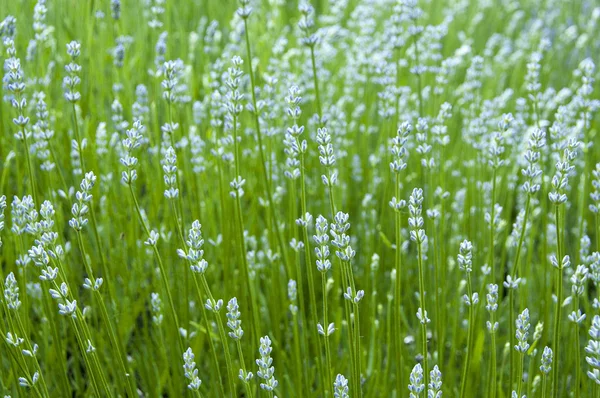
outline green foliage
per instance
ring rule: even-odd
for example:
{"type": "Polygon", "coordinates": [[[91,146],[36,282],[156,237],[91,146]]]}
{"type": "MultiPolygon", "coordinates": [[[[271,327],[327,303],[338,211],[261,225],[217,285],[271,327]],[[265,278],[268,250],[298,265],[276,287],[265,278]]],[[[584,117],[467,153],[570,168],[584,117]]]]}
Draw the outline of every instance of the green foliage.
{"type": "Polygon", "coordinates": [[[600,397],[600,160],[597,111],[600,4],[596,1],[523,0],[500,3],[484,0],[321,0],[308,3],[280,0],[130,0],[124,1],[0,0],[0,60],[4,66],[0,111],[0,395],[62,397],[74,396],[397,397],[600,397]]]}

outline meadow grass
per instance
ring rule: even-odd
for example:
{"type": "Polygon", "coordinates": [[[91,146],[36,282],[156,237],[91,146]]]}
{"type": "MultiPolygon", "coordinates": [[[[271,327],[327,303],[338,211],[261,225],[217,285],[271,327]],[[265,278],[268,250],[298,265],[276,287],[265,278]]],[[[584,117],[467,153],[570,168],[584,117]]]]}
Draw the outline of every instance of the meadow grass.
{"type": "Polygon", "coordinates": [[[140,0],[136,1],[0,0],[0,59],[3,64],[0,117],[0,393],[4,397],[135,396],[260,397],[600,397],[600,159],[597,110],[600,3],[596,1],[523,0],[500,3],[484,0],[230,0],[140,0]]]}

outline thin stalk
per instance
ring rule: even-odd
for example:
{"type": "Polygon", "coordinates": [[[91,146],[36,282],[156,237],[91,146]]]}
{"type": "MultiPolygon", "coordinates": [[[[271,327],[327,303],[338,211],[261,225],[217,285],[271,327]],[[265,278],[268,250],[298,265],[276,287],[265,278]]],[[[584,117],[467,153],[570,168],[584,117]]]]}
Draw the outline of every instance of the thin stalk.
{"type": "Polygon", "coordinates": [[[98,224],[96,220],[95,212],[92,199],[92,201],[90,204],[90,216],[94,238],[98,247],[98,251],[100,255],[101,264],[102,270],[105,276],[103,282],[107,284],[109,297],[111,306],[116,306],[116,302],[115,297],[114,288],[110,271],[107,264],[103,248],[98,231],[97,226],[98,224]]]}
{"type": "MultiPolygon", "coordinates": [[[[420,71],[417,71],[417,87],[419,115],[420,117],[424,117],[423,107],[422,88],[421,74],[420,71]]],[[[419,55],[418,40],[417,35],[413,35],[414,40],[415,52],[415,58],[417,69],[419,66],[419,55]]],[[[423,372],[427,375],[427,371],[423,372]]],[[[416,28],[416,21],[414,25],[416,28]]]]}
{"type": "Polygon", "coordinates": [[[557,279],[557,297],[553,340],[554,351],[553,384],[553,396],[556,398],[560,397],[559,390],[560,341],[561,319],[562,312],[563,290],[562,250],[562,231],[560,221],[560,207],[555,205],[556,237],[557,235],[557,260],[559,263],[557,279]]]}
{"type": "MultiPolygon", "coordinates": [[[[359,390],[359,386],[358,379],[356,375],[356,370],[355,345],[351,343],[354,342],[353,333],[352,320],[349,300],[343,299],[344,303],[347,325],[348,337],[350,352],[350,366],[352,374],[351,382],[353,387],[352,390],[357,391],[359,390]]],[[[344,291],[346,291],[350,285],[348,276],[345,265],[345,262],[340,260],[340,265],[342,281],[344,291]]]]}
{"type": "Polygon", "coordinates": [[[355,318],[354,316],[355,329],[354,336],[355,334],[356,344],[355,354],[356,356],[356,363],[358,380],[357,381],[358,389],[355,394],[358,397],[362,397],[361,374],[362,367],[361,362],[361,353],[360,328],[360,314],[359,307],[358,303],[354,303],[354,310],[355,318]]]}
{"type": "MultiPolygon", "coordinates": [[[[298,369],[302,369],[302,362],[300,345],[300,341],[299,320],[296,312],[292,317],[292,321],[294,326],[293,331],[294,346],[294,350],[296,362],[296,366],[298,369]]],[[[296,382],[299,396],[304,396],[304,391],[310,391],[307,380],[306,376],[307,372],[296,372],[296,382]]],[[[250,389],[248,385],[246,389],[250,389]]]]}
{"type": "MultiPolygon", "coordinates": [[[[401,317],[402,305],[401,300],[402,288],[401,284],[402,276],[402,256],[401,249],[402,243],[401,238],[402,219],[399,211],[395,211],[395,233],[396,237],[395,264],[396,275],[395,288],[395,309],[394,313],[395,327],[395,331],[394,335],[395,339],[396,355],[396,385],[398,395],[403,390],[402,385],[403,358],[402,355],[402,338],[401,317]]],[[[399,174],[396,172],[395,181],[395,191],[396,197],[399,201],[400,195],[399,178],[399,174]]]]}
{"type": "MultiPolygon", "coordinates": [[[[388,392],[388,383],[390,379],[391,381],[390,372],[392,359],[389,353],[385,357],[385,367],[383,372],[376,372],[376,376],[373,385],[380,387],[374,391],[381,392],[388,392]],[[383,377],[383,382],[378,381],[383,377]]],[[[392,329],[393,325],[392,316],[396,316],[392,306],[396,303],[393,303],[393,295],[389,294],[387,298],[386,314],[385,319],[385,331],[381,332],[385,334],[386,338],[385,342],[388,347],[392,347],[392,329]]],[[[397,368],[395,380],[397,389],[402,388],[402,380],[401,375],[403,367],[396,363],[397,368]]],[[[377,338],[377,333],[374,333],[372,343],[373,351],[375,351],[375,342],[377,338]]],[[[397,390],[398,395],[401,390],[397,390]]]]}
{"type": "Polygon", "coordinates": [[[529,359],[528,374],[528,378],[526,394],[527,397],[533,397],[533,377],[530,375],[534,375],[535,371],[534,367],[535,365],[534,361],[535,357],[532,352],[529,359]]]}
{"type": "MultiPolygon", "coordinates": [[[[37,385],[33,383],[28,370],[25,363],[25,365],[18,360],[20,356],[22,362],[25,362],[24,354],[23,354],[22,350],[17,349],[19,356],[11,349],[10,345],[7,350],[8,350],[11,356],[12,363],[11,364],[11,368],[14,372],[15,364],[20,368],[21,372],[27,379],[30,385],[32,385],[34,390],[39,397],[43,397],[37,385]]],[[[10,316],[10,311],[7,307],[5,302],[2,302],[1,310],[0,312],[3,313],[3,319],[6,319],[7,323],[7,328],[14,331],[16,328],[13,324],[12,320],[10,316]]],[[[4,292],[5,288],[4,283],[4,279],[0,277],[0,291],[4,292]]],[[[2,327],[2,323],[0,323],[0,332],[3,337],[7,335],[6,331],[2,327]]],[[[16,374],[12,376],[16,378],[16,374]]],[[[8,344],[8,341],[4,341],[8,344]]],[[[1,268],[0,271],[1,274],[1,268]]]]}
{"type": "MultiPolygon", "coordinates": [[[[27,266],[25,265],[19,270],[22,277],[17,281],[22,292],[27,292],[26,285],[28,277],[27,274],[27,266]]],[[[20,253],[28,253],[25,249],[23,234],[19,234],[17,242],[15,245],[15,249],[20,253]]],[[[25,314],[30,314],[30,302],[28,294],[22,294],[22,306],[25,314]]],[[[23,334],[28,337],[31,330],[31,321],[30,316],[26,316],[24,322],[25,327],[23,331],[27,332],[23,334]]],[[[4,292],[3,282],[0,286],[2,286],[2,292],[4,292]]]]}
{"type": "MultiPolygon", "coordinates": [[[[237,396],[235,385],[235,377],[233,371],[233,367],[226,333],[224,328],[222,319],[219,314],[220,313],[214,312],[217,319],[217,325],[224,350],[227,369],[228,369],[229,382],[230,386],[230,396],[237,396]]],[[[215,302],[204,274],[200,274],[200,280],[202,285],[212,304],[215,302]]]]}
{"type": "MultiPolygon", "coordinates": [[[[225,397],[224,383],[222,382],[223,378],[222,377],[216,350],[210,331],[211,327],[208,317],[206,313],[207,311],[203,305],[200,305],[204,322],[206,328],[207,336],[209,343],[209,348],[213,356],[213,360],[216,368],[218,382],[217,383],[222,397],[225,397]]],[[[193,278],[195,286],[201,301],[200,290],[196,278],[193,278]]]]}
{"type": "MultiPolygon", "coordinates": [[[[33,172],[33,168],[30,155],[30,147],[27,138],[27,133],[24,125],[22,130],[23,137],[23,141],[25,148],[25,153],[28,172],[29,178],[30,187],[33,199],[35,204],[37,205],[39,204],[37,194],[34,175],[33,172]]],[[[17,103],[20,103],[22,97],[21,93],[17,93],[16,98],[17,103]]],[[[19,116],[24,117],[23,110],[19,108],[19,116]]]]}
{"type": "Polygon", "coordinates": [[[310,45],[311,63],[312,69],[314,88],[315,86],[315,96],[317,107],[319,118],[319,125],[321,125],[323,116],[322,109],[319,92],[318,79],[316,65],[314,49],[314,45],[310,45]]]}
{"type": "MultiPolygon", "coordinates": [[[[18,366],[21,372],[32,387],[37,396],[43,398],[48,397],[48,395],[44,396],[36,384],[34,384],[32,379],[26,366],[21,362],[26,362],[24,356],[20,351],[20,356],[23,361],[19,361],[19,357],[10,348],[8,350],[11,356],[12,362],[18,366]]],[[[13,377],[16,378],[16,375],[13,374],[13,377]]],[[[13,369],[14,372],[14,368],[13,369]]]]}
{"type": "Polygon", "coordinates": [[[470,273],[467,273],[467,292],[470,304],[467,306],[469,307],[468,312],[469,323],[466,348],[467,351],[462,373],[461,384],[461,388],[460,397],[464,398],[465,396],[467,384],[467,378],[470,364],[471,354],[472,348],[471,350],[472,343],[474,322],[473,303],[470,302],[473,296],[472,290],[472,286],[470,273]]]}
{"type": "Polygon", "coordinates": [[[68,192],[68,184],[67,184],[63,173],[59,164],[58,157],[56,154],[54,147],[51,140],[48,140],[48,145],[52,159],[56,166],[57,167],[55,167],[58,172],[58,174],[62,184],[62,187],[66,195],[68,192]]]}
{"type": "MultiPolygon", "coordinates": [[[[577,322],[574,323],[575,331],[575,357],[576,361],[575,368],[575,379],[574,383],[575,391],[575,398],[579,398],[580,396],[581,367],[580,344],[579,326],[577,322]]],[[[579,296],[575,294],[574,309],[576,312],[579,308],[579,296]]]]}
{"type": "MultiPolygon", "coordinates": [[[[59,353],[58,358],[61,359],[61,355],[65,355],[65,349],[62,340],[59,335],[56,318],[57,314],[51,309],[51,297],[45,295],[42,299],[45,311],[50,319],[50,323],[51,327],[53,342],[55,346],[54,350],[59,353]]],[[[61,373],[59,377],[61,384],[61,388],[64,394],[70,395],[72,391],[69,385],[67,374],[67,370],[65,360],[58,360],[58,364],[61,373]]]]}
{"type": "MultiPolygon", "coordinates": [[[[250,298],[249,303],[250,311],[253,317],[253,325],[252,330],[255,336],[260,336],[260,331],[259,327],[260,323],[260,317],[258,311],[258,305],[256,299],[256,294],[252,280],[247,258],[247,252],[243,227],[244,226],[240,197],[236,194],[236,215],[238,219],[239,229],[239,236],[242,265],[244,274],[246,277],[246,287],[250,298]]],[[[256,339],[251,340],[255,341],[256,339]]]]}
{"type": "MultiPolygon", "coordinates": [[[[117,338],[116,334],[106,308],[103,298],[99,291],[94,289],[93,291],[97,299],[97,301],[100,307],[100,312],[103,322],[108,330],[109,337],[113,346],[116,351],[116,354],[122,374],[120,378],[121,380],[125,379],[124,384],[129,394],[134,394],[136,388],[132,377],[130,377],[130,371],[129,371],[124,358],[123,350],[121,341],[117,338]]],[[[89,277],[92,281],[93,284],[95,280],[91,265],[88,261],[82,238],[81,230],[76,232],[77,239],[85,267],[89,277]]]]}
{"type": "MultiPolygon", "coordinates": [[[[520,269],[520,255],[522,250],[531,204],[531,197],[528,193],[525,208],[525,213],[522,227],[520,233],[516,251],[514,263],[510,275],[514,281],[520,269]]],[[[514,331],[515,319],[514,303],[515,301],[515,288],[510,288],[509,293],[509,334],[511,350],[510,353],[511,375],[510,381],[513,381],[512,367],[514,355],[512,349],[516,344],[516,336],[514,331]]]]}
{"type": "MultiPolygon", "coordinates": [[[[184,232],[182,223],[182,219],[178,213],[177,207],[172,199],[169,199],[168,201],[176,223],[177,234],[179,238],[183,248],[185,248],[186,244],[184,236],[184,232]]],[[[188,277],[187,279],[188,271],[188,267],[184,267],[184,291],[183,299],[184,301],[183,305],[189,309],[189,305],[186,301],[189,296],[187,288],[188,282],[188,277]]],[[[177,200],[181,201],[181,195],[179,195],[177,200]]],[[[184,325],[188,323],[184,321],[184,325]]]]}
{"type": "Polygon", "coordinates": [[[436,324],[435,328],[437,348],[439,358],[444,358],[444,353],[443,349],[444,345],[444,339],[442,333],[442,325],[441,308],[442,302],[441,304],[440,281],[441,283],[440,274],[441,261],[439,257],[440,235],[439,224],[437,224],[437,220],[432,220],[434,231],[434,240],[435,244],[434,249],[434,262],[433,285],[435,304],[435,310],[436,324]]]}
{"type": "MultiPolygon", "coordinates": [[[[40,366],[36,356],[33,354],[33,358],[36,370],[39,372],[39,380],[42,388],[43,396],[50,397],[47,385],[40,366]]],[[[24,337],[24,342],[28,350],[33,353],[33,348],[30,341],[29,337],[26,333],[20,318],[19,314],[15,311],[15,317],[18,328],[20,332],[24,337]]]]}
{"type": "MultiPolygon", "coordinates": [[[[166,292],[168,299],[172,317],[175,324],[180,351],[184,352],[184,345],[180,331],[180,325],[174,303],[165,268],[155,243],[152,248],[159,267],[164,288],[166,292]]],[[[129,188],[134,204],[135,209],[139,220],[143,227],[148,237],[150,237],[150,231],[144,220],[132,185],[129,183],[129,188]]]]}
{"type": "Polygon", "coordinates": [[[333,382],[332,373],[333,368],[329,344],[329,335],[327,334],[328,326],[327,301],[328,292],[327,291],[327,277],[325,272],[322,272],[321,276],[323,297],[323,311],[324,323],[323,327],[326,333],[324,337],[325,350],[326,358],[326,381],[324,385],[326,393],[327,395],[333,382]]]}
{"type": "MultiPolygon", "coordinates": [[[[165,362],[168,362],[169,360],[168,354],[166,348],[167,346],[165,340],[164,335],[161,328],[161,325],[157,325],[157,327],[159,338],[159,345],[162,357],[165,362]]],[[[168,386],[171,390],[171,394],[175,394],[176,390],[173,384],[173,378],[168,376],[168,386]]],[[[162,391],[162,386],[159,382],[157,394],[159,395],[162,391]]],[[[217,372],[219,372],[219,369],[217,365],[217,372]]],[[[221,386],[222,386],[222,383],[217,383],[221,386]]],[[[219,376],[219,380],[221,380],[220,375],[219,376]]],[[[224,397],[224,391],[223,394],[224,397]]],[[[164,375],[164,370],[163,373],[164,375]]]]}
{"type": "MultiPolygon", "coordinates": [[[[318,343],[319,339],[316,331],[317,319],[317,311],[314,276],[313,271],[313,267],[311,259],[311,252],[308,228],[305,224],[302,228],[304,240],[307,275],[309,292],[310,308],[311,308],[310,319],[311,325],[308,325],[309,328],[314,341],[318,343]]],[[[300,178],[301,186],[301,217],[304,217],[307,212],[306,199],[305,172],[304,154],[300,152],[300,170],[301,174],[300,178]]],[[[322,370],[323,366],[320,350],[317,350],[318,354],[316,363],[318,374],[322,375],[322,378],[325,379],[325,374],[322,370]]],[[[324,394],[326,387],[325,380],[324,379],[321,387],[324,394]]]]}
{"type": "Polygon", "coordinates": [[[426,387],[429,383],[429,376],[427,342],[427,324],[425,318],[426,309],[425,300],[425,286],[424,269],[423,260],[422,245],[420,242],[417,244],[418,252],[418,265],[419,279],[420,301],[420,305],[423,312],[424,319],[421,323],[422,346],[423,358],[423,365],[424,381],[426,387]]]}
{"type": "Polygon", "coordinates": [[[275,210],[271,186],[269,181],[262,140],[262,135],[258,113],[255,89],[255,78],[252,66],[252,58],[248,27],[247,18],[244,18],[244,26],[247,57],[251,86],[252,103],[254,111],[254,116],[257,133],[258,144],[264,183],[267,196],[268,204],[271,214],[272,225],[275,229],[279,247],[285,264],[288,264],[287,251],[283,240],[283,236],[277,220],[278,219],[275,210]]]}
{"type": "MultiPolygon", "coordinates": [[[[352,268],[351,266],[346,267],[345,262],[339,260],[341,277],[343,286],[343,291],[347,291],[348,287],[352,287],[352,291],[356,291],[354,287],[354,282],[352,268]]],[[[346,317],[348,328],[348,341],[353,342],[354,340],[353,336],[354,332],[352,327],[351,308],[348,300],[343,299],[344,303],[346,317]]],[[[349,344],[350,352],[350,366],[354,375],[357,362],[355,348],[354,344],[349,344]]],[[[333,187],[329,187],[329,198],[331,215],[332,219],[334,218],[336,209],[333,191],[333,187]]],[[[351,382],[353,386],[352,390],[359,392],[360,388],[360,375],[357,377],[352,377],[351,382]]],[[[329,179],[331,181],[331,172],[329,168],[327,168],[329,179]]]]}
{"type": "MultiPolygon", "coordinates": [[[[81,352],[90,374],[90,378],[95,392],[98,397],[104,396],[100,392],[99,386],[93,371],[90,363],[87,357],[88,353],[86,351],[85,344],[78,329],[74,319],[71,318],[71,322],[75,333],[77,342],[80,347],[81,352]]],[[[107,383],[103,380],[103,387],[106,392],[107,396],[111,395],[110,389],[108,387],[107,383]]]]}
{"type": "Polygon", "coordinates": [[[76,110],[75,103],[72,103],[73,120],[74,128],[75,135],[77,143],[77,148],[79,155],[81,164],[81,168],[84,173],[86,169],[84,159],[81,143],[81,139],[79,130],[78,121],[76,110]]]}
{"type": "MultiPolygon", "coordinates": [[[[491,269],[491,275],[492,283],[496,283],[496,272],[494,264],[494,257],[495,248],[494,244],[495,226],[495,207],[496,193],[496,189],[497,181],[496,183],[497,172],[497,168],[493,168],[492,185],[491,208],[489,239],[490,248],[489,249],[489,265],[491,269]]],[[[512,368],[512,359],[511,361],[511,370],[512,368]]]]}
{"type": "MultiPolygon", "coordinates": [[[[109,297],[112,305],[116,304],[114,291],[112,284],[110,275],[98,231],[97,224],[93,205],[93,201],[90,205],[90,216],[92,223],[92,228],[100,256],[102,268],[105,275],[104,280],[108,288],[109,297]]],[[[87,170],[85,164],[83,150],[81,143],[81,139],[75,105],[75,103],[72,103],[73,120],[75,136],[76,137],[78,153],[80,158],[82,174],[85,174],[87,170]]],[[[66,187],[66,183],[59,168],[60,176],[66,187]]],[[[52,146],[51,148],[53,153],[52,146]]]]}
{"type": "MultiPolygon", "coordinates": [[[[240,363],[241,368],[245,375],[247,373],[246,370],[243,352],[241,345],[240,340],[236,340],[236,345],[239,357],[240,363]]],[[[248,398],[253,398],[252,387],[245,380],[244,382],[245,388],[248,395],[248,398]]]]}
{"type": "MultiPolygon", "coordinates": [[[[525,355],[524,353],[520,353],[520,357],[518,361],[517,383],[517,396],[521,398],[522,386],[523,377],[524,361],[525,355]]],[[[511,347],[512,351],[513,347],[511,347]]]]}
{"type": "MultiPolygon", "coordinates": [[[[497,386],[496,382],[497,380],[497,361],[496,357],[497,353],[496,342],[496,334],[493,329],[491,332],[491,375],[489,384],[491,389],[490,394],[490,398],[496,398],[497,386]]],[[[490,316],[490,321],[493,326],[495,323],[495,314],[493,311],[490,316]]]]}
{"type": "Polygon", "coordinates": [[[25,147],[25,151],[27,164],[30,183],[30,188],[32,192],[32,196],[36,205],[39,205],[37,194],[33,169],[30,153],[30,149],[26,135],[25,131],[23,131],[23,135],[24,139],[23,140],[25,147]]]}
{"type": "Polygon", "coordinates": [[[547,375],[544,373],[542,376],[542,393],[541,395],[542,397],[546,397],[547,396],[546,392],[547,388],[547,375]]]}
{"type": "MultiPolygon", "coordinates": [[[[183,233],[182,225],[183,207],[183,202],[182,198],[183,194],[179,173],[175,172],[176,185],[179,193],[177,196],[177,206],[178,212],[175,210],[175,217],[180,233],[183,233]]],[[[188,267],[185,267],[183,271],[183,293],[184,301],[189,295],[189,275],[190,271],[188,267]]],[[[171,100],[167,101],[167,102],[167,114],[169,126],[172,130],[173,122],[171,100]]],[[[187,325],[189,321],[189,305],[185,304],[183,314],[184,320],[184,324],[187,325]]],[[[175,138],[175,130],[173,130],[169,133],[171,145],[174,151],[176,151],[175,138]]]]}
{"type": "MultiPolygon", "coordinates": [[[[256,341],[260,335],[259,324],[260,326],[260,317],[258,311],[258,306],[257,297],[252,284],[252,280],[247,259],[247,253],[244,232],[244,223],[241,202],[241,198],[236,192],[235,196],[236,208],[236,212],[239,236],[240,248],[240,257],[246,282],[246,288],[250,299],[248,303],[253,319],[253,326],[252,330],[255,336],[251,336],[251,341],[256,341]]],[[[237,125],[237,117],[234,113],[233,118],[234,154],[235,170],[235,178],[240,177],[240,162],[237,125]]]]}
{"type": "Polygon", "coordinates": [[[600,213],[596,213],[595,219],[596,229],[596,248],[600,253],[600,213]]]}

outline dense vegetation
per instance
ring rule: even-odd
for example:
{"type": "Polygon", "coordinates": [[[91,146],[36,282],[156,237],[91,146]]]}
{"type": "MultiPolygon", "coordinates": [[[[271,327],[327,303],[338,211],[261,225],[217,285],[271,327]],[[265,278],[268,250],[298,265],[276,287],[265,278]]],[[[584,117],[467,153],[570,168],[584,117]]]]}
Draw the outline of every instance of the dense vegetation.
{"type": "Polygon", "coordinates": [[[528,0],[497,2],[486,0],[314,0],[307,2],[276,0],[106,0],[0,0],[0,58],[3,65],[0,111],[0,311],[0,395],[66,397],[74,396],[333,397],[600,397],[600,159],[597,111],[600,4],[595,0],[528,0]]]}

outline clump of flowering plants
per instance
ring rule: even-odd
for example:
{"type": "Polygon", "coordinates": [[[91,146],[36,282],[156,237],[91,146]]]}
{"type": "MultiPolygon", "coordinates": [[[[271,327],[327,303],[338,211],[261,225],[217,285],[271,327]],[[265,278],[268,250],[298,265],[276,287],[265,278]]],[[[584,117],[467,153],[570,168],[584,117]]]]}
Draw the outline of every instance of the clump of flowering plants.
{"type": "Polygon", "coordinates": [[[600,152],[598,76],[600,4],[593,1],[523,0],[500,5],[485,0],[248,0],[132,1],[0,0],[0,379],[0,396],[67,397],[71,396],[330,397],[600,397],[600,152]]]}

